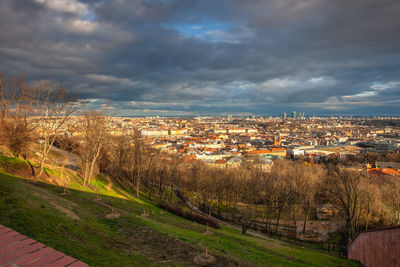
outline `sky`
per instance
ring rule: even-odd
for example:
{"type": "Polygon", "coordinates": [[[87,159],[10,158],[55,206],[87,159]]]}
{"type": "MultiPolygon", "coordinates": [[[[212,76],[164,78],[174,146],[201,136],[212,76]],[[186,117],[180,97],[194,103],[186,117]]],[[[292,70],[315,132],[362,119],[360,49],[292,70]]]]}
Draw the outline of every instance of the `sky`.
{"type": "Polygon", "coordinates": [[[276,115],[293,110],[311,115],[400,115],[400,1],[395,0],[217,0],[8,0],[0,0],[0,70],[15,74],[23,74],[31,81],[53,81],[64,86],[76,97],[87,103],[86,107],[110,110],[122,116],[144,116],[148,115],[171,116],[206,115],[276,115]]]}

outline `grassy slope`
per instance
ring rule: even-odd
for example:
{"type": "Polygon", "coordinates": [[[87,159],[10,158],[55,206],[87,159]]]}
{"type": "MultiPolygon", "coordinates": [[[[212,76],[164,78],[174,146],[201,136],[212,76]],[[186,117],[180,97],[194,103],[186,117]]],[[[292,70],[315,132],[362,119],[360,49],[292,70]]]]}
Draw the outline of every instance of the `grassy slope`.
{"type": "Polygon", "coordinates": [[[212,236],[204,236],[205,227],[164,212],[149,202],[137,199],[117,188],[107,190],[101,181],[94,182],[99,187],[95,191],[99,192],[101,200],[97,200],[93,192],[69,190],[70,194],[65,196],[60,195],[63,189],[54,185],[38,182],[32,183],[23,178],[0,172],[0,223],[16,230],[47,245],[95,266],[123,266],[180,265],[184,266],[193,265],[192,258],[202,252],[206,244],[217,259],[216,265],[223,266],[237,265],[250,266],[266,265],[271,266],[358,266],[353,262],[317,252],[296,247],[278,241],[255,238],[247,235],[243,236],[237,231],[224,226],[221,230],[212,229],[212,236]],[[110,206],[122,216],[114,220],[104,219],[111,211],[110,206]],[[140,216],[144,210],[148,211],[149,217],[140,216]]]}

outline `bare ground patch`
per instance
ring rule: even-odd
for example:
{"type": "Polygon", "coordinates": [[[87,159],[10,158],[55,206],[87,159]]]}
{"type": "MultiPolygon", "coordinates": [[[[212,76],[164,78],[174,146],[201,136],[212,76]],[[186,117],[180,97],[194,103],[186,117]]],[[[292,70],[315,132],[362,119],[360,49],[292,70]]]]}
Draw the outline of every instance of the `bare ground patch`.
{"type": "Polygon", "coordinates": [[[76,204],[62,198],[56,199],[57,198],[51,195],[45,190],[39,187],[31,185],[32,190],[31,192],[38,197],[42,198],[47,200],[49,204],[50,204],[60,211],[67,215],[69,217],[74,220],[81,220],[81,218],[74,212],[73,211],[73,206],[76,206],[76,204]]]}
{"type": "MultiPolygon", "coordinates": [[[[151,261],[166,265],[181,264],[185,266],[200,266],[195,264],[193,260],[198,255],[204,254],[204,249],[187,242],[153,230],[149,227],[135,227],[135,229],[128,230],[124,229],[123,234],[124,238],[129,245],[126,249],[125,253],[137,253],[143,255],[151,261]]],[[[211,253],[216,258],[215,262],[208,266],[249,266],[248,263],[245,264],[238,259],[211,253]]]]}

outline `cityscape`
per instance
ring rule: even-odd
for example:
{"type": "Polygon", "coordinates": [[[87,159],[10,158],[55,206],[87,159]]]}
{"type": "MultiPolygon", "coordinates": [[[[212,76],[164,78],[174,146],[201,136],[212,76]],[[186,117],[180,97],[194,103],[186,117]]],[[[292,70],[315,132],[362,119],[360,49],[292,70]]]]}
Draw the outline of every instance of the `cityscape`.
{"type": "Polygon", "coordinates": [[[400,0],[270,0],[254,1],[220,0],[0,0],[0,267],[171,266],[221,266],[225,267],[288,266],[333,266],[400,267],[400,0]]]}
{"type": "MultiPolygon", "coordinates": [[[[333,157],[343,163],[354,160],[355,156],[365,155],[369,153],[399,153],[400,145],[399,137],[400,131],[399,118],[393,117],[363,118],[347,118],[331,117],[327,118],[317,117],[305,117],[304,113],[297,114],[294,110],[289,118],[284,112],[281,117],[234,117],[230,114],[226,117],[165,118],[156,117],[140,118],[113,117],[111,134],[115,136],[122,136],[132,134],[137,129],[145,141],[152,146],[160,151],[182,155],[188,160],[201,160],[213,166],[222,166],[234,164],[238,164],[250,156],[257,156],[263,159],[263,165],[272,165],[272,159],[279,159],[304,157],[308,161],[313,162],[329,161],[333,157]]],[[[370,171],[390,172],[399,176],[399,164],[390,169],[369,166],[370,171]]],[[[70,125],[66,125],[64,131],[73,136],[78,136],[82,133],[73,130],[74,120],[71,120],[70,125]]],[[[355,168],[366,168],[369,163],[365,157],[355,168]]]]}

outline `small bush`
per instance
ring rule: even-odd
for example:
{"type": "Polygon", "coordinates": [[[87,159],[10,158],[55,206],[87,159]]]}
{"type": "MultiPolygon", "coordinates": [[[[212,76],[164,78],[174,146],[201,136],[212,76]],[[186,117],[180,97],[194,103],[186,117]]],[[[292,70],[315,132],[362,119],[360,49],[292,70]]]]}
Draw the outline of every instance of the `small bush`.
{"type": "Polygon", "coordinates": [[[22,154],[25,158],[28,150],[29,144],[32,140],[32,135],[31,130],[29,125],[26,121],[22,120],[9,120],[11,121],[4,122],[2,126],[2,133],[4,142],[10,149],[15,157],[20,157],[18,156],[22,154]]]}
{"type": "Polygon", "coordinates": [[[186,211],[181,208],[177,206],[175,206],[165,202],[160,202],[156,205],[161,208],[172,213],[173,214],[178,216],[204,225],[208,225],[213,228],[220,229],[219,223],[213,218],[209,217],[200,214],[189,212],[191,211],[186,211]]]}
{"type": "Polygon", "coordinates": [[[65,136],[66,135],[58,135],[55,140],[54,145],[55,146],[60,149],[74,153],[79,153],[81,147],[79,142],[77,139],[77,138],[65,136]]]}

